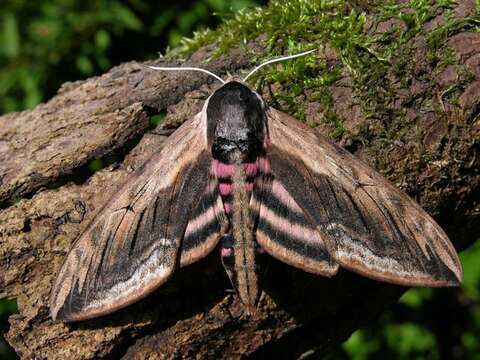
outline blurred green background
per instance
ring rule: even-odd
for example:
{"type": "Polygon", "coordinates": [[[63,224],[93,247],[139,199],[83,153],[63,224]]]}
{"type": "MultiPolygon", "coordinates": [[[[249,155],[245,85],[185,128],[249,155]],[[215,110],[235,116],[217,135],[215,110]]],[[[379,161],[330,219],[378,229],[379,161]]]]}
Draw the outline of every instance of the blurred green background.
{"type": "MultiPolygon", "coordinates": [[[[190,1],[178,0],[166,7],[154,1],[140,0],[119,1],[115,0],[46,0],[38,1],[16,0],[3,0],[0,4],[0,114],[32,108],[53,96],[61,84],[103,73],[111,67],[124,61],[152,59],[169,47],[176,47],[184,36],[189,36],[203,27],[215,27],[224,17],[241,8],[264,4],[266,0],[210,0],[190,1]]],[[[328,359],[480,359],[480,239],[474,246],[461,254],[465,275],[465,281],[462,289],[411,289],[402,297],[401,301],[368,327],[355,332],[350,339],[331,353],[328,359]]],[[[0,300],[0,359],[16,358],[1,340],[1,333],[8,329],[7,316],[17,310],[15,300],[0,300]]]]}
{"type": "Polygon", "coordinates": [[[176,46],[183,37],[192,35],[193,31],[206,27],[213,27],[220,21],[220,17],[239,9],[265,2],[258,0],[207,0],[195,1],[177,0],[166,5],[156,1],[138,0],[121,1],[115,0],[45,0],[39,1],[17,0],[1,0],[0,5],[0,114],[31,108],[54,95],[62,82],[80,79],[102,73],[115,65],[125,61],[155,58],[159,52],[165,52],[166,48],[176,46]]]}

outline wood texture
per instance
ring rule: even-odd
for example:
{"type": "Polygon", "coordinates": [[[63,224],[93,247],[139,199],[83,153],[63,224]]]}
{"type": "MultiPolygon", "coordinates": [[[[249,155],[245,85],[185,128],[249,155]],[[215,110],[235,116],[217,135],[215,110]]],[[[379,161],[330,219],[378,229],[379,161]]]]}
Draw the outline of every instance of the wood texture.
{"type": "MultiPolygon", "coordinates": [[[[131,306],[108,317],[72,325],[53,323],[48,313],[48,295],[57,272],[72,242],[132,171],[162,147],[165,137],[147,132],[149,114],[169,109],[165,124],[175,125],[199,111],[202,102],[199,89],[211,91],[203,75],[147,73],[132,62],[114,68],[102,76],[65,85],[55,98],[31,111],[0,117],[0,197],[3,207],[0,211],[0,298],[17,298],[20,313],[10,316],[7,340],[22,358],[74,359],[115,358],[133,359],[156,358],[238,358],[242,354],[253,357],[262,355],[292,357],[304,354],[324,354],[330,346],[340,343],[361,325],[372,320],[402,293],[403,288],[368,280],[343,270],[330,279],[309,274],[272,260],[265,275],[264,294],[260,300],[259,311],[251,317],[243,316],[241,304],[225,291],[230,286],[216,255],[180,270],[162,290],[131,306]],[[89,160],[110,154],[123,151],[120,163],[102,170],[87,178],[75,176],[89,160]],[[130,151],[129,138],[141,141],[130,151]]],[[[438,220],[459,250],[465,248],[477,238],[480,229],[478,196],[480,189],[478,172],[480,127],[478,117],[480,106],[478,59],[480,55],[480,34],[465,32],[450,38],[449,44],[455,51],[456,63],[435,74],[426,60],[425,46],[420,39],[412,40],[416,51],[413,59],[418,72],[415,83],[399,84],[396,108],[406,112],[417,130],[410,143],[391,143],[385,146],[382,138],[375,138],[375,132],[382,124],[362,113],[352,90],[351,80],[346,75],[341,83],[331,87],[336,111],[348,120],[344,125],[356,132],[355,125],[364,122],[369,125],[373,138],[367,145],[343,143],[411,195],[438,220]],[[441,84],[455,85],[459,78],[454,75],[463,72],[473,73],[474,79],[461,92],[457,102],[436,97],[441,84]],[[425,164],[424,157],[427,150],[442,139],[444,145],[438,162],[425,164]],[[425,112],[425,104],[439,104],[440,112],[425,112]],[[422,77],[430,73],[428,82],[422,77]]],[[[242,51],[234,51],[208,65],[215,73],[234,72],[250,64],[242,51]]],[[[307,96],[298,100],[305,104],[308,122],[320,123],[321,114],[315,101],[307,96]]],[[[200,49],[189,61],[190,65],[199,64],[211,54],[211,48],[200,49]]],[[[465,14],[474,10],[472,5],[461,4],[465,14]]],[[[329,133],[328,126],[321,125],[318,132],[329,133]]],[[[328,61],[339,61],[335,54],[328,54],[328,61]]],[[[289,91],[278,86],[272,85],[278,91],[289,91]]],[[[164,59],[155,64],[169,65],[164,59]]]]}

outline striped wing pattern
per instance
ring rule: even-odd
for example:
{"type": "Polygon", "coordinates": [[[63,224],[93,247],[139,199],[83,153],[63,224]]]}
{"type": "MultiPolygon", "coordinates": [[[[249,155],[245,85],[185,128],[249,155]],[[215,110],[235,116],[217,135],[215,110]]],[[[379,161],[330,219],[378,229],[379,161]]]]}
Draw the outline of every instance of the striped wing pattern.
{"type": "Polygon", "coordinates": [[[256,239],[265,251],[282,262],[309,272],[325,276],[332,276],[337,272],[338,266],[328,253],[325,243],[311,221],[309,221],[300,207],[283,186],[272,174],[267,173],[260,176],[256,184],[252,200],[253,206],[257,214],[256,239]]]}
{"type": "Polygon", "coordinates": [[[120,190],[103,208],[73,245],[59,273],[50,298],[51,317],[69,321],[82,320],[110,313],[142,298],[164,283],[172,274],[178,263],[179,251],[183,240],[186,246],[181,255],[184,265],[205,255],[216,245],[227,220],[218,205],[218,196],[212,188],[210,171],[211,157],[205,145],[204,135],[199,124],[202,115],[198,115],[176,131],[167,141],[163,150],[151,158],[120,190]]]}
{"type": "Polygon", "coordinates": [[[218,180],[211,174],[208,186],[198,201],[198,204],[191,216],[183,237],[181,249],[180,266],[187,266],[197,261],[205,256],[215,248],[219,241],[222,235],[226,233],[229,225],[229,221],[224,209],[222,199],[219,192],[218,180]]]}
{"type": "Polygon", "coordinates": [[[297,224],[307,223],[312,235],[304,237],[303,245],[305,249],[312,243],[323,249],[334,261],[342,266],[371,278],[404,285],[433,286],[454,286],[460,284],[462,277],[462,269],[456,252],[445,233],[423,209],[406,195],[402,193],[379,174],[346,151],[317,134],[288,115],[273,109],[268,112],[269,140],[267,155],[270,173],[274,180],[268,194],[263,195],[260,208],[259,241],[273,255],[311,272],[311,251],[306,251],[302,254],[293,250],[299,247],[292,240],[297,224]],[[278,206],[267,204],[273,200],[278,204],[280,197],[284,199],[282,204],[295,202],[300,210],[272,215],[270,210],[278,206]],[[267,224],[276,223],[277,230],[283,223],[284,230],[278,237],[279,231],[270,229],[267,224]],[[277,243],[284,245],[275,247],[271,245],[277,235],[277,243]],[[262,240],[263,232],[267,233],[269,241],[262,240]],[[289,227],[288,238],[281,237],[289,227]],[[296,253],[287,255],[287,251],[296,253]],[[297,218],[300,212],[302,219],[297,218]]]}

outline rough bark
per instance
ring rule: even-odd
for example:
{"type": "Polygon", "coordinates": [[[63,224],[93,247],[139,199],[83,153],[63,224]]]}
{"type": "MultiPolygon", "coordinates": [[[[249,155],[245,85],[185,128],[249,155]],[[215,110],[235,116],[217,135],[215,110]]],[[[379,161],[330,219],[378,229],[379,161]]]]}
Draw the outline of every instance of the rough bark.
{"type": "MultiPolygon", "coordinates": [[[[403,292],[403,288],[372,281],[345,271],[328,280],[304,273],[272,260],[265,274],[264,292],[256,314],[247,317],[235,296],[227,291],[229,284],[216,253],[198,263],[179,271],[169,283],[144,300],[110,316],[74,324],[53,323],[48,314],[48,295],[56,273],[73,241],[122,182],[154,152],[161,148],[165,136],[148,130],[148,116],[167,110],[167,115],[161,127],[174,127],[199,110],[207,94],[216,86],[205,76],[197,74],[152,72],[133,62],[117,66],[102,76],[64,85],[53,99],[31,111],[9,114],[0,119],[0,298],[17,298],[20,313],[10,316],[7,340],[22,358],[74,359],[113,358],[137,359],[152,358],[225,358],[275,356],[286,358],[324,354],[327,348],[344,340],[357,328],[373,319],[403,292]],[[120,162],[89,176],[85,175],[85,166],[90,160],[116,154],[120,162]]],[[[385,146],[385,139],[375,137],[376,129],[382,126],[377,119],[362,113],[348,76],[331,87],[336,111],[348,120],[347,127],[358,134],[361,130],[355,126],[361,123],[370,125],[372,138],[364,143],[343,142],[346,146],[416,198],[428,211],[435,215],[459,250],[474,242],[480,227],[479,191],[480,33],[462,32],[451,38],[448,45],[456,52],[456,63],[436,74],[428,63],[422,38],[414,39],[412,62],[418,72],[413,83],[398,86],[396,108],[406,111],[410,126],[414,121],[416,131],[408,143],[392,142],[385,146]],[[457,100],[443,98],[437,89],[460,84],[461,73],[473,75],[471,82],[462,87],[457,100]],[[442,146],[441,161],[432,164],[425,161],[424,156],[439,142],[442,146]],[[425,113],[425,102],[434,102],[441,107],[441,111],[425,113]]],[[[234,73],[251,65],[244,50],[233,50],[207,65],[216,74],[234,73]]],[[[305,104],[308,121],[321,124],[317,103],[307,95],[298,100],[305,104]]],[[[213,47],[203,47],[188,60],[190,65],[201,64],[211,53],[213,47]]],[[[340,61],[334,52],[323,51],[318,54],[327,61],[340,61]]],[[[174,65],[174,60],[159,59],[155,64],[174,65]]],[[[323,125],[318,130],[328,135],[330,129],[323,125]]],[[[475,7],[472,1],[470,8],[457,10],[467,13],[475,7]]],[[[442,22],[441,15],[427,26],[442,22]]]]}

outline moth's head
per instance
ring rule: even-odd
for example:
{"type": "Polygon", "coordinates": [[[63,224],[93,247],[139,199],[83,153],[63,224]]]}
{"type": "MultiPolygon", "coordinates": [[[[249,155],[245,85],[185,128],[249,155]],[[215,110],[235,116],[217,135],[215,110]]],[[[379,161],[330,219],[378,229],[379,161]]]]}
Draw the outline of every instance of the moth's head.
{"type": "Polygon", "coordinates": [[[166,71],[199,71],[214,77],[223,84],[220,88],[216,90],[208,100],[205,107],[207,122],[207,140],[212,149],[212,155],[223,162],[236,163],[253,160],[263,148],[263,142],[266,131],[266,118],[264,102],[258,94],[250,89],[245,83],[249,77],[261,68],[266,65],[307,55],[317,50],[313,49],[298,54],[272,59],[265,62],[256,67],[246,76],[242,79],[236,76],[229,75],[226,80],[205,69],[193,67],[161,67],[147,66],[152,69],[166,71]]]}
{"type": "Polygon", "coordinates": [[[212,151],[212,155],[216,158],[227,163],[251,161],[256,157],[261,150],[264,138],[266,122],[265,107],[263,101],[259,95],[244,84],[238,81],[229,81],[215,91],[209,99],[206,106],[207,126],[207,139],[212,151]]]}

